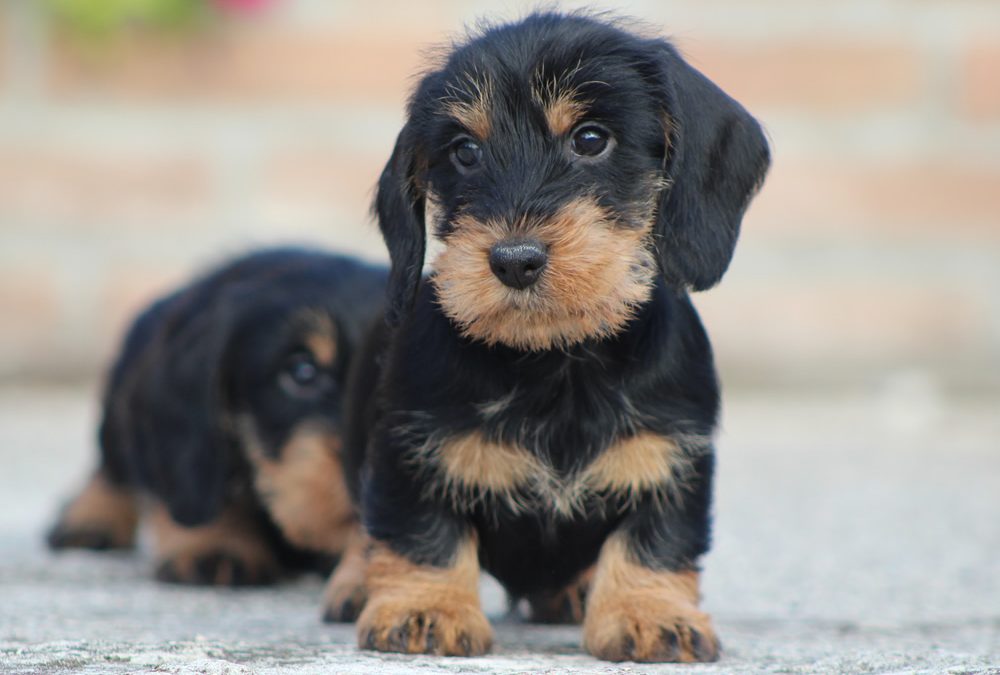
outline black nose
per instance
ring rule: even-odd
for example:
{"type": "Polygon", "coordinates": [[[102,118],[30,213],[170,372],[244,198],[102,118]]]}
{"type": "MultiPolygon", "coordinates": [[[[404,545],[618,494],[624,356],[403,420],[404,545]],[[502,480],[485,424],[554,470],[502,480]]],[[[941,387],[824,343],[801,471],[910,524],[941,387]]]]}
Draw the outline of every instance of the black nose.
{"type": "Polygon", "coordinates": [[[491,270],[503,284],[516,289],[523,289],[532,285],[536,282],[547,262],[547,253],[545,248],[540,242],[532,240],[502,241],[491,248],[489,257],[491,270]]]}

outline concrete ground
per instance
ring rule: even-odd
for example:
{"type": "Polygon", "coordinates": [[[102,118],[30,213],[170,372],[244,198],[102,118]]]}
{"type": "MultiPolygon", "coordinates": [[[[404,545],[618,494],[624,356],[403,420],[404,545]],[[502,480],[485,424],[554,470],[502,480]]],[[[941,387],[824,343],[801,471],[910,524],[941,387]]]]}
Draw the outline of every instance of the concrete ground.
{"type": "MultiPolygon", "coordinates": [[[[844,397],[729,393],[720,449],[716,546],[705,562],[704,605],[714,614],[725,649],[721,661],[709,666],[654,666],[600,663],[581,652],[577,627],[540,627],[498,620],[494,653],[484,658],[460,659],[382,655],[356,650],[352,628],[322,625],[318,618],[319,579],[306,578],[267,590],[237,591],[174,588],[152,582],[147,555],[49,554],[41,545],[41,534],[60,501],[75,487],[89,463],[95,414],[92,391],[0,389],[0,673],[305,673],[734,672],[899,672],[1000,673],[1000,402],[994,400],[946,401],[918,380],[903,378],[869,394],[844,397]]],[[[494,617],[503,616],[501,592],[487,579],[483,602],[494,617]]]]}

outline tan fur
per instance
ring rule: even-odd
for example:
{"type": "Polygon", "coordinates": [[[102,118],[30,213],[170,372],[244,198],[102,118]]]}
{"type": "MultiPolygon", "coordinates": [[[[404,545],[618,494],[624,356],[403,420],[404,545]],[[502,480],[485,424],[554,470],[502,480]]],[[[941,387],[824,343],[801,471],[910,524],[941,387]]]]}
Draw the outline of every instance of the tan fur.
{"type": "Polygon", "coordinates": [[[293,431],[289,441],[280,449],[277,459],[266,456],[245,420],[240,425],[253,469],[255,487],[270,514],[288,540],[299,547],[339,555],[344,549],[355,524],[355,513],[347,491],[342,465],[339,457],[340,437],[307,424],[293,431]]]}
{"type": "Polygon", "coordinates": [[[363,530],[360,525],[356,525],[352,530],[344,551],[324,590],[324,613],[329,620],[346,621],[353,620],[363,607],[367,599],[366,579],[370,549],[372,545],[371,539],[363,530]]]}
{"type": "Polygon", "coordinates": [[[329,367],[333,365],[336,359],[337,353],[337,347],[333,327],[331,324],[328,332],[316,332],[307,336],[305,340],[306,346],[310,351],[318,364],[324,367],[329,367]]]}
{"type": "Polygon", "coordinates": [[[674,572],[651,570],[633,560],[622,533],[608,538],[601,550],[586,608],[584,627],[584,646],[593,655],[604,660],[665,661],[691,662],[716,660],[719,646],[709,616],[699,610],[699,574],[695,571],[674,572]]]}
{"type": "Polygon", "coordinates": [[[437,476],[427,482],[429,493],[445,495],[458,510],[468,510],[482,502],[499,502],[517,513],[542,507],[568,517],[581,511],[588,498],[596,494],[617,494],[625,507],[651,491],[664,499],[683,487],[682,481],[690,460],[673,439],[645,431],[618,441],[607,448],[582,470],[567,476],[559,476],[550,465],[524,448],[489,441],[479,430],[440,441],[433,438],[416,452],[412,461],[436,472],[437,476]]]}
{"type": "Polygon", "coordinates": [[[218,518],[207,525],[189,528],[177,524],[163,505],[155,504],[149,513],[148,520],[153,536],[154,548],[162,570],[167,565],[170,569],[170,580],[191,583],[208,583],[218,585],[231,585],[234,581],[235,569],[230,561],[224,561],[215,568],[211,579],[202,579],[198,561],[221,554],[241,563],[250,583],[272,580],[277,576],[279,565],[263,535],[258,529],[250,512],[236,507],[229,507],[218,518]]]}
{"type": "Polygon", "coordinates": [[[586,110],[586,105],[575,98],[573,92],[562,91],[545,103],[544,108],[545,116],[551,133],[555,136],[562,136],[569,133],[582,118],[586,110]]]}
{"type": "Polygon", "coordinates": [[[598,492],[616,493],[634,498],[641,492],[652,490],[663,491],[674,488],[676,474],[681,473],[689,461],[677,443],[671,438],[649,432],[642,432],[617,443],[604,451],[585,470],[583,480],[589,489],[598,492]]]}
{"type": "Polygon", "coordinates": [[[591,101],[584,100],[571,85],[572,80],[578,71],[578,67],[561,73],[556,77],[547,76],[543,70],[536,71],[532,79],[532,98],[534,103],[542,108],[550,131],[555,137],[567,134],[581,120],[591,101]]]}
{"type": "Polygon", "coordinates": [[[542,623],[567,623],[578,624],[582,622],[585,614],[586,599],[593,579],[595,568],[591,566],[585,570],[566,586],[554,592],[540,592],[527,596],[531,613],[531,621],[542,623]]]}
{"type": "Polygon", "coordinates": [[[492,130],[491,110],[493,103],[493,88],[490,82],[482,80],[473,75],[468,75],[464,81],[458,85],[449,87],[450,96],[443,102],[445,112],[480,141],[487,140],[492,130]]]}
{"type": "Polygon", "coordinates": [[[619,332],[650,294],[656,270],[648,239],[650,224],[628,226],[617,221],[591,197],[571,201],[550,218],[541,222],[482,222],[467,216],[459,216],[455,231],[446,238],[445,247],[433,263],[436,273],[432,278],[441,307],[466,336],[491,344],[500,343],[525,350],[541,350],[568,346],[589,338],[605,337],[619,332]],[[549,261],[538,282],[528,289],[516,290],[503,285],[489,269],[489,250],[496,242],[515,237],[535,237],[548,247],[549,261]]]}
{"type": "Polygon", "coordinates": [[[545,472],[545,467],[531,454],[520,448],[489,441],[479,431],[451,438],[439,447],[436,454],[442,472],[449,484],[447,490],[457,495],[471,496],[475,492],[485,491],[508,500],[516,499],[516,491],[528,484],[532,477],[545,472]]]}
{"type": "Polygon", "coordinates": [[[114,486],[101,472],[96,472],[81,491],[65,508],[55,529],[61,539],[61,547],[86,546],[88,540],[97,535],[107,539],[106,545],[111,548],[129,548],[133,546],[139,515],[136,497],[131,491],[114,486]]]}
{"type": "Polygon", "coordinates": [[[475,541],[470,538],[461,544],[449,567],[437,567],[416,565],[383,544],[376,544],[371,553],[367,575],[368,601],[357,622],[359,647],[394,652],[468,656],[482,654],[489,650],[492,642],[492,630],[479,605],[478,585],[480,569],[475,541]]]}

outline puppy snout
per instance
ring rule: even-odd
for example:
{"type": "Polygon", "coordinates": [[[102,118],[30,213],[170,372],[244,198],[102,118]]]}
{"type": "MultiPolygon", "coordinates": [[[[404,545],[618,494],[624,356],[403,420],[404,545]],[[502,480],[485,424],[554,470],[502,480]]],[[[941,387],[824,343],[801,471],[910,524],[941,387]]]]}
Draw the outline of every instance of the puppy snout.
{"type": "Polygon", "coordinates": [[[537,281],[548,261],[548,256],[545,246],[539,242],[534,240],[500,241],[490,249],[490,267],[495,276],[506,286],[520,290],[530,287],[537,281]]]}

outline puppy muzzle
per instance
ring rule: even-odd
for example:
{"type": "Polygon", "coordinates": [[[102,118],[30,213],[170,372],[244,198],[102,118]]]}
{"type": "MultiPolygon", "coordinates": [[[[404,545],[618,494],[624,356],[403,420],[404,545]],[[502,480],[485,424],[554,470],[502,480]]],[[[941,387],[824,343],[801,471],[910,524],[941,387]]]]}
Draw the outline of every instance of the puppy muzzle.
{"type": "Polygon", "coordinates": [[[490,268],[493,273],[504,285],[519,290],[525,289],[533,285],[540,277],[548,261],[547,249],[541,242],[532,239],[522,240],[501,241],[491,247],[489,255],[490,268]]]}

